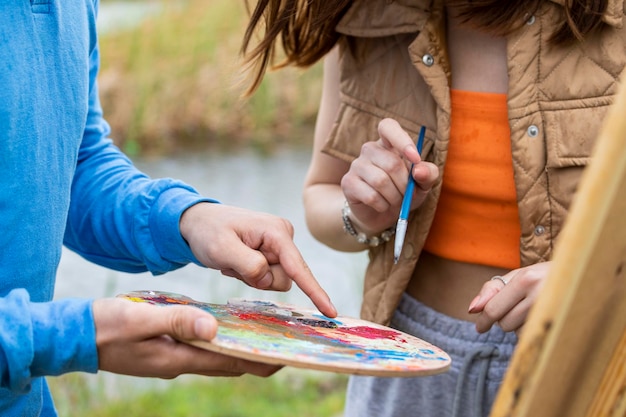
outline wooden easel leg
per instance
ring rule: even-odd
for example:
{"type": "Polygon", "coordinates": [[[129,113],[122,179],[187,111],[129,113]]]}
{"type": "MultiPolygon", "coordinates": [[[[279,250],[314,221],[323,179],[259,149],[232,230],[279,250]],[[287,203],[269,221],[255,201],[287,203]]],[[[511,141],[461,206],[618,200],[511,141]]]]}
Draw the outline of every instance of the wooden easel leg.
{"type": "Polygon", "coordinates": [[[492,411],[491,417],[600,417],[623,417],[626,413],[626,83],[623,83],[596,143],[591,164],[586,168],[576,197],[556,248],[550,271],[539,298],[531,311],[492,411]]]}

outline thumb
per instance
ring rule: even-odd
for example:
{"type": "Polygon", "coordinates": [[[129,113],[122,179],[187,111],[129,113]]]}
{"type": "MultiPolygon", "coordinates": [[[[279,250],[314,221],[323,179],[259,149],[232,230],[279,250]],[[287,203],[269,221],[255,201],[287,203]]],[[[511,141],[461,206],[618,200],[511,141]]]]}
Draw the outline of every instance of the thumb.
{"type": "Polygon", "coordinates": [[[209,341],[216,336],[218,324],[216,319],[211,315],[196,307],[184,306],[169,306],[165,307],[158,307],[158,314],[153,318],[164,325],[163,332],[178,340],[202,340],[209,341]]]}

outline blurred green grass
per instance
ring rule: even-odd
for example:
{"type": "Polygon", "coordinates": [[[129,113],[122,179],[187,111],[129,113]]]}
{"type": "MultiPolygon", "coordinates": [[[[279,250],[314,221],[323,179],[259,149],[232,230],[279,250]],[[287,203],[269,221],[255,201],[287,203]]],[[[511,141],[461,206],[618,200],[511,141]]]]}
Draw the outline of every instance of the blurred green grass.
{"type": "Polygon", "coordinates": [[[135,28],[103,34],[100,40],[102,66],[99,78],[100,92],[105,116],[111,125],[113,140],[129,154],[160,154],[192,149],[227,149],[251,147],[262,152],[270,152],[281,146],[310,146],[314,122],[321,93],[321,63],[307,70],[288,68],[269,73],[255,95],[247,101],[241,98],[243,90],[242,63],[239,51],[248,16],[243,0],[189,0],[173,1],[163,0],[161,11],[146,18],[135,28]]]}
{"type": "Polygon", "coordinates": [[[342,414],[347,376],[328,374],[320,375],[316,372],[302,371],[291,369],[267,378],[261,378],[249,375],[235,378],[221,377],[195,377],[190,380],[182,381],[175,380],[167,381],[166,388],[154,389],[134,389],[122,388],[125,394],[115,396],[107,395],[103,386],[90,387],[86,382],[85,375],[76,373],[48,379],[57,408],[60,417],[82,416],[97,417],[117,417],[121,416],[144,417],[190,417],[194,416],[213,417],[337,417],[342,414]]]}

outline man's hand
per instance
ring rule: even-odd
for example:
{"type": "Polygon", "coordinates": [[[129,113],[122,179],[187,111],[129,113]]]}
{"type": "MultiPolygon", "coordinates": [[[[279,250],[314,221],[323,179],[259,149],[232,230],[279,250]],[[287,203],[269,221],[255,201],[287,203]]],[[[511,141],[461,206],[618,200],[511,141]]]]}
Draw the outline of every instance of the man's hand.
{"type": "Polygon", "coordinates": [[[293,226],[285,219],[271,215],[225,205],[209,203],[199,203],[186,210],[181,219],[180,228],[183,238],[187,241],[198,260],[207,267],[219,270],[225,275],[237,278],[255,288],[282,291],[288,291],[294,281],[322,313],[329,317],[335,317],[337,313],[327,294],[317,282],[293,241],[293,226]]]}
{"type": "Polygon", "coordinates": [[[189,306],[170,306],[164,307],[138,303],[122,299],[107,298],[94,301],[93,312],[96,329],[96,339],[99,361],[99,369],[119,374],[147,377],[174,378],[182,374],[195,374],[211,376],[239,376],[246,373],[267,377],[279,370],[280,366],[257,363],[208,351],[180,342],[180,340],[200,340],[209,341],[216,335],[217,323],[214,317],[198,308],[189,306]]]}

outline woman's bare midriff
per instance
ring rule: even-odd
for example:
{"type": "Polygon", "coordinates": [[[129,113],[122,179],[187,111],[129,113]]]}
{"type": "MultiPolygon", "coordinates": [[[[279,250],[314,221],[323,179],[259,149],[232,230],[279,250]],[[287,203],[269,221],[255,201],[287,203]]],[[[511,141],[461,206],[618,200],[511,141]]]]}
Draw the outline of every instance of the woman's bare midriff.
{"type": "MultiPolygon", "coordinates": [[[[471,321],[475,321],[475,316],[468,313],[469,304],[478,293],[485,282],[495,275],[502,275],[509,271],[505,269],[455,261],[442,258],[423,251],[406,292],[414,298],[437,311],[455,318],[471,321]]],[[[508,81],[506,51],[506,41],[502,38],[496,38],[465,27],[459,23],[453,10],[448,9],[447,20],[448,53],[451,69],[451,87],[455,89],[499,93],[507,93],[508,81]]]]}
{"type": "Polygon", "coordinates": [[[455,318],[470,321],[474,321],[475,316],[468,313],[469,304],[478,293],[485,282],[495,275],[503,275],[509,271],[506,269],[454,261],[442,258],[424,251],[420,256],[419,261],[406,291],[411,296],[422,303],[439,312],[455,318]]]}

